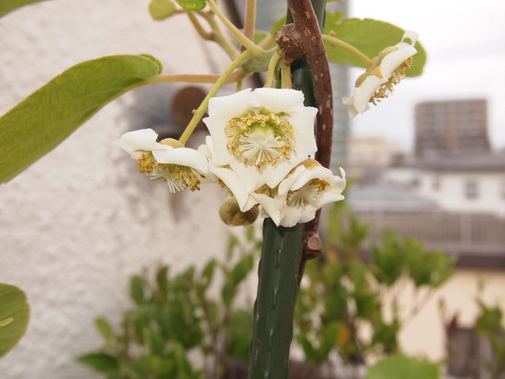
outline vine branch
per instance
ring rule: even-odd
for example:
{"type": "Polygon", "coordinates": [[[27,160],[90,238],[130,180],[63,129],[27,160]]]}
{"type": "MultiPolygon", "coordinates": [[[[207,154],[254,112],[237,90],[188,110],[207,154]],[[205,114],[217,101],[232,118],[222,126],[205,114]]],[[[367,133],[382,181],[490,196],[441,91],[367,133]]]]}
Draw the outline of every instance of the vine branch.
{"type": "MultiPolygon", "coordinates": [[[[316,159],[325,167],[329,169],[331,154],[333,119],[333,102],[329,66],[319,24],[310,0],[288,0],[288,6],[293,18],[293,23],[283,26],[277,33],[275,37],[276,41],[285,54],[285,60],[290,60],[305,58],[310,69],[314,93],[315,102],[318,109],[316,133],[316,141],[318,148],[316,159]]],[[[318,233],[320,214],[320,209],[314,219],[305,225],[303,239],[303,253],[300,265],[299,282],[302,277],[306,261],[319,256],[322,252],[322,243],[318,233]]]]}

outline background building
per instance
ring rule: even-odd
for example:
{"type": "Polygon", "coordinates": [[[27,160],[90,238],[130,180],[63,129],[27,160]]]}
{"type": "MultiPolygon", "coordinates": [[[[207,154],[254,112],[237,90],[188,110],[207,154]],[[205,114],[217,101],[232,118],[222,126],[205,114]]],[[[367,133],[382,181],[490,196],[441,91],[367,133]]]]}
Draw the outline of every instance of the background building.
{"type": "Polygon", "coordinates": [[[415,157],[423,160],[446,156],[465,154],[473,154],[490,151],[490,146],[488,138],[487,115],[487,101],[483,99],[471,99],[467,100],[439,101],[422,102],[416,105],[415,112],[415,157]]]}

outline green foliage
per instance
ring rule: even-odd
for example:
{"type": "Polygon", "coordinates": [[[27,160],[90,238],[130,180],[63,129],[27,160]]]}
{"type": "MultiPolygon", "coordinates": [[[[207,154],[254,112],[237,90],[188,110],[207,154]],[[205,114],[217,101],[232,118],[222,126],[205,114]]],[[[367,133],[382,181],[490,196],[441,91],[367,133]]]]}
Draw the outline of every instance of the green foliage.
{"type": "Polygon", "coordinates": [[[104,341],[102,348],[79,357],[77,361],[109,378],[174,378],[195,379],[203,377],[203,370],[195,368],[189,359],[188,354],[193,351],[198,351],[210,360],[211,364],[206,367],[215,375],[222,373],[233,357],[247,363],[249,346],[252,334],[252,309],[238,307],[235,303],[238,290],[253,269],[254,258],[258,253],[262,243],[255,237],[254,230],[251,226],[242,240],[234,236],[230,237],[228,256],[224,262],[211,259],[199,270],[192,266],[177,275],[170,275],[169,266],[159,267],[151,278],[146,272],[132,277],[129,284],[130,296],[134,305],[133,309],[124,313],[119,330],[111,325],[105,318],[96,318],[95,325],[104,341]],[[221,298],[216,299],[209,294],[217,272],[221,274],[221,298]]]}
{"type": "Polygon", "coordinates": [[[18,288],[12,285],[4,284],[0,283],[0,358],[4,355],[16,345],[25,332],[28,324],[30,310],[24,292],[18,288]]]}
{"type": "Polygon", "coordinates": [[[492,379],[499,379],[505,372],[505,329],[503,326],[503,310],[498,306],[490,306],[484,303],[482,299],[477,299],[477,303],[479,307],[480,312],[475,322],[475,329],[477,333],[489,341],[491,348],[491,357],[487,359],[482,356],[483,364],[491,376],[492,379]]]}
{"type": "Polygon", "coordinates": [[[21,102],[0,118],[0,183],[8,181],[51,150],[71,134],[78,127],[109,102],[129,90],[145,84],[152,78],[161,72],[161,64],[151,56],[118,55],[91,60],[74,66],[55,78],[21,102]]]}
{"type": "Polygon", "coordinates": [[[440,371],[438,365],[430,363],[430,362],[400,355],[392,355],[370,367],[364,378],[365,379],[436,379],[440,378],[440,371]]]}
{"type": "MultiPolygon", "coordinates": [[[[395,45],[400,42],[405,31],[398,27],[388,23],[371,19],[349,19],[343,20],[343,14],[340,12],[331,12],[327,11],[324,33],[327,34],[334,32],[338,38],[350,44],[358,49],[370,58],[377,56],[384,48],[395,45]]],[[[330,44],[325,43],[326,50],[330,61],[357,67],[366,67],[364,63],[349,53],[341,49],[332,48],[330,44]]],[[[412,77],[421,75],[426,61],[426,52],[418,41],[415,46],[417,53],[414,57],[412,67],[406,70],[406,75],[412,77]]]]}
{"type": "Polygon", "coordinates": [[[13,11],[23,6],[43,1],[45,0],[0,0],[0,18],[8,13],[13,11]]]}
{"type": "Polygon", "coordinates": [[[174,3],[170,0],[152,0],[149,5],[149,10],[151,17],[155,20],[162,20],[167,18],[175,14],[176,9],[174,3]]]}
{"type": "Polygon", "coordinates": [[[196,11],[204,9],[207,3],[207,0],[176,0],[179,5],[185,9],[188,10],[196,11]]]}
{"type": "Polygon", "coordinates": [[[365,259],[363,252],[368,234],[368,227],[359,222],[342,201],[327,208],[328,221],[325,245],[326,254],[320,260],[307,263],[305,278],[300,290],[295,320],[298,332],[297,337],[308,361],[318,364],[327,361],[331,352],[336,351],[347,363],[356,364],[367,363],[370,356],[387,356],[399,352],[398,334],[407,321],[415,315],[439,286],[450,277],[454,258],[440,252],[427,252],[420,242],[409,238],[403,239],[390,231],[384,231],[381,242],[370,247],[370,259],[365,259]],[[399,306],[401,292],[409,287],[413,290],[412,298],[420,299],[408,309],[399,306]],[[363,327],[371,331],[369,338],[359,334],[363,327]]]}

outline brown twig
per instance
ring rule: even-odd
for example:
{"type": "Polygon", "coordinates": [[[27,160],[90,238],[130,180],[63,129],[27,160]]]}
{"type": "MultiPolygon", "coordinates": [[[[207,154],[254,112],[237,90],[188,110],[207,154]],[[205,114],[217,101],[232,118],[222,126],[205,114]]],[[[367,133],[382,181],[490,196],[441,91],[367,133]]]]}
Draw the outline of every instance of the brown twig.
{"type": "MultiPolygon", "coordinates": [[[[295,59],[306,58],[311,72],[315,101],[318,108],[316,134],[316,141],[318,148],[316,159],[325,167],[329,169],[331,154],[333,119],[333,105],[330,75],[328,60],[324,46],[318,21],[310,0],[288,0],[288,6],[293,18],[294,23],[283,26],[276,35],[276,41],[285,54],[285,59],[295,59]]],[[[322,243],[318,233],[320,214],[320,209],[316,214],[315,219],[305,225],[303,240],[303,253],[300,265],[299,281],[302,277],[306,261],[318,257],[322,252],[322,243]]]]}

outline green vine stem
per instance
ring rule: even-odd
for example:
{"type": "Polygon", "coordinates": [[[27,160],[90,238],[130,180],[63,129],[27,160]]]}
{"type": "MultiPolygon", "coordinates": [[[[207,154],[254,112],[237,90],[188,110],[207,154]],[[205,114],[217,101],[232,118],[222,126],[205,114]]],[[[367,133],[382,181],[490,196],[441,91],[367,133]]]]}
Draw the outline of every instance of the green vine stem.
{"type": "Polygon", "coordinates": [[[251,342],[249,374],[249,379],[282,379],[287,377],[290,347],[293,333],[293,316],[298,289],[298,269],[302,251],[302,240],[303,224],[298,224],[292,228],[276,227],[272,219],[266,218],[263,225],[263,243],[261,260],[259,266],[259,280],[257,296],[254,308],[254,319],[253,338],[251,342]]]}
{"type": "MultiPolygon", "coordinates": [[[[302,242],[304,238],[304,224],[298,224],[293,228],[277,227],[272,220],[267,218],[263,225],[263,241],[262,254],[259,269],[259,279],[257,297],[254,309],[254,324],[250,352],[249,379],[287,379],[290,349],[293,332],[293,319],[298,289],[299,276],[304,272],[300,268],[302,257],[302,242]]],[[[314,92],[312,76],[306,60],[296,62],[293,68],[293,87],[303,91],[306,99],[306,105],[316,105],[327,94],[325,89],[314,92]]],[[[317,14],[324,14],[325,0],[313,0],[315,8],[323,10],[317,14]]],[[[311,28],[319,28],[316,16],[307,17],[307,23],[316,23],[311,28]]],[[[325,129],[325,123],[318,118],[318,129],[325,129]]],[[[292,1],[288,0],[289,9],[293,10],[292,1]]],[[[314,10],[306,8],[310,13],[314,16],[314,10]]],[[[300,27],[308,26],[302,20],[300,27]]],[[[311,8],[310,2],[303,1],[311,8]]],[[[324,77],[323,80],[329,81],[329,77],[324,77]]],[[[307,60],[314,60],[311,55],[307,60]]],[[[320,68],[315,65],[314,70],[320,68]]]]}

